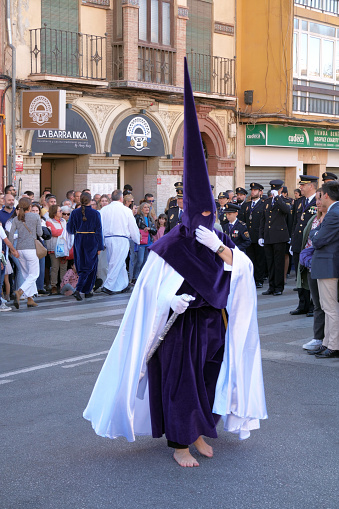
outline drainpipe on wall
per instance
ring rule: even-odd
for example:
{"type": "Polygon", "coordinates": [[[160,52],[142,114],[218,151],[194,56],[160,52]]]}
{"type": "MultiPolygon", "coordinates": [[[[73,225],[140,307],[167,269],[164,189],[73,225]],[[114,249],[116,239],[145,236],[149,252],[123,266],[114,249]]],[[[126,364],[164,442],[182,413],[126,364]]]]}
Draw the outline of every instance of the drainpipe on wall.
{"type": "Polygon", "coordinates": [[[12,51],[12,113],[12,131],[10,151],[10,157],[8,162],[7,185],[9,184],[13,185],[13,175],[15,171],[16,149],[16,82],[16,49],[12,42],[11,15],[10,16],[11,8],[11,4],[10,0],[6,0],[6,17],[8,40],[8,45],[12,51]]]}

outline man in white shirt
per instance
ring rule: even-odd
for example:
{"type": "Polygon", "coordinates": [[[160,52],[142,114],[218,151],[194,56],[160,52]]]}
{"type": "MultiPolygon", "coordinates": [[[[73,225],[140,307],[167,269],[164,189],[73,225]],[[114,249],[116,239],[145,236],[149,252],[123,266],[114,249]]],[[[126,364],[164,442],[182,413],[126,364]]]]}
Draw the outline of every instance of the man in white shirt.
{"type": "Polygon", "coordinates": [[[101,210],[102,228],[108,263],[108,271],[107,276],[101,291],[109,295],[122,292],[127,291],[129,287],[128,282],[128,276],[125,261],[127,257],[129,249],[129,239],[131,238],[136,244],[140,244],[140,233],[131,210],[123,205],[123,194],[121,190],[114,190],[112,194],[112,202],[101,210]]]}

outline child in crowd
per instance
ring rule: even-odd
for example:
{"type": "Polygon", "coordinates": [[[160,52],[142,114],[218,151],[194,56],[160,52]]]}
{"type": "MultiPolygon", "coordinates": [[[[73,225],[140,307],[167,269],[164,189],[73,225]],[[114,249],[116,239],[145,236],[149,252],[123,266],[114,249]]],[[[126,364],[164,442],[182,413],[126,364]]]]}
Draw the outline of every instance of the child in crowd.
{"type": "Polygon", "coordinates": [[[167,215],[165,214],[160,214],[158,217],[156,224],[157,228],[157,234],[152,236],[153,238],[153,242],[154,242],[159,239],[164,235],[165,229],[167,222],[167,215]]]}
{"type": "Polygon", "coordinates": [[[73,263],[71,267],[66,273],[62,280],[62,281],[60,285],[60,292],[62,295],[69,296],[73,294],[76,288],[76,286],[78,282],[79,277],[76,270],[74,263],[73,263]]]}

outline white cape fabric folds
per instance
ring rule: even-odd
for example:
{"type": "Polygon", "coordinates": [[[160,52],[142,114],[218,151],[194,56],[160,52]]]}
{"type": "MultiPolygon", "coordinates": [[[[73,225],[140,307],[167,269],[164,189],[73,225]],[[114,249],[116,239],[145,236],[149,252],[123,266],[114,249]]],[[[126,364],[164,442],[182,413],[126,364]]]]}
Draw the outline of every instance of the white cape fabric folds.
{"type": "MultiPolygon", "coordinates": [[[[88,404],[83,414],[85,419],[91,421],[93,428],[98,435],[111,438],[123,436],[129,441],[135,441],[135,435],[152,435],[149,404],[146,360],[147,354],[166,324],[171,301],[184,279],[156,253],[151,252],[139,278],[132,294],[119,330],[97,380],[88,404]]],[[[256,313],[256,292],[253,277],[253,267],[249,258],[237,249],[234,249],[230,293],[227,306],[229,318],[225,341],[225,352],[217,383],[213,411],[223,417],[225,430],[239,434],[240,439],[249,437],[251,429],[259,428],[259,419],[267,419],[261,363],[260,345],[256,313]]]]}

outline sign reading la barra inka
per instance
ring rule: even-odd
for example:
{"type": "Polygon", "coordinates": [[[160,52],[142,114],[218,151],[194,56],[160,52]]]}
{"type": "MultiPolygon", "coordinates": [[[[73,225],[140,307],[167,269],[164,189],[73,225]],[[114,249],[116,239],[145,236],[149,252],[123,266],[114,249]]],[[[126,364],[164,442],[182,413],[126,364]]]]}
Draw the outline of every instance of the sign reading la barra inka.
{"type": "Polygon", "coordinates": [[[22,129],[36,130],[39,129],[53,129],[64,130],[65,128],[66,114],[66,90],[24,90],[21,94],[21,125],[22,129]]]}
{"type": "Polygon", "coordinates": [[[294,126],[281,126],[269,124],[246,125],[246,146],[273,146],[282,147],[305,148],[339,149],[339,130],[319,128],[313,128],[294,126]]]}
{"type": "Polygon", "coordinates": [[[71,109],[66,109],[66,130],[43,128],[35,131],[32,140],[31,151],[38,153],[87,154],[95,154],[96,150],[94,138],[91,129],[83,117],[71,109]]]}

